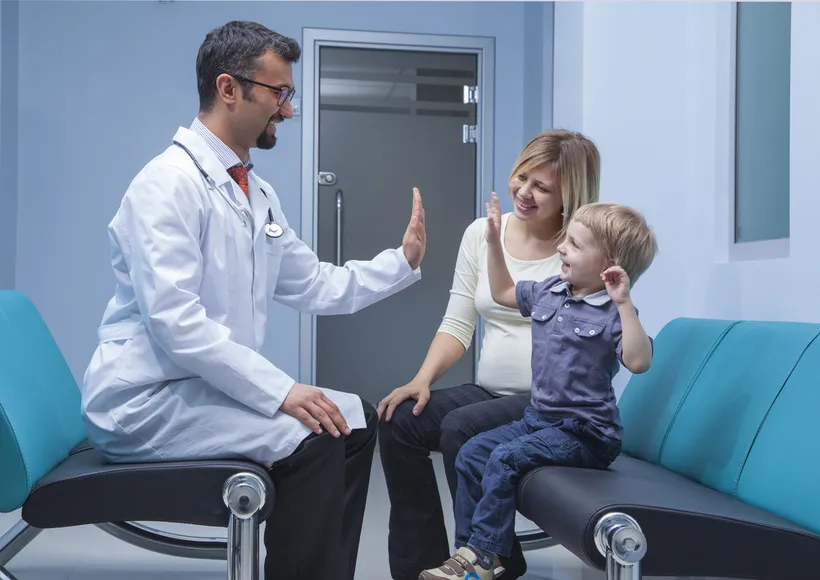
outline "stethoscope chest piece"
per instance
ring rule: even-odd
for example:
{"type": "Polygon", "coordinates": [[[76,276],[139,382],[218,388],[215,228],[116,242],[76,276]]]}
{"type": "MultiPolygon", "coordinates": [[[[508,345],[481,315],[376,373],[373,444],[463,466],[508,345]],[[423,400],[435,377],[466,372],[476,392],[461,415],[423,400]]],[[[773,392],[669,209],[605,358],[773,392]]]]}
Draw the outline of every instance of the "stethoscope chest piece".
{"type": "Polygon", "coordinates": [[[275,223],[267,223],[264,227],[265,232],[268,237],[277,238],[281,237],[284,233],[283,229],[279,224],[275,223]]]}

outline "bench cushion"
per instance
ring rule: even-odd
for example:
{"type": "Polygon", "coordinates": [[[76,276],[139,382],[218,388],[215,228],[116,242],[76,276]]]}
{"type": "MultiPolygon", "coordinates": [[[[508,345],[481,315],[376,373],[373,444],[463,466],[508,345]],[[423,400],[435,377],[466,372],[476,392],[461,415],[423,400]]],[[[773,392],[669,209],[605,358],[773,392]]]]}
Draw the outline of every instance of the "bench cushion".
{"type": "Polygon", "coordinates": [[[235,473],[249,472],[260,477],[267,488],[267,501],[260,516],[262,521],[267,518],[275,502],[274,486],[269,474],[262,466],[249,462],[230,460],[189,461],[142,464],[109,464],[90,445],[82,444],[68,458],[37,483],[23,507],[22,514],[24,520],[34,527],[52,528],[101,523],[133,521],[181,523],[209,526],[227,526],[230,512],[223,502],[222,489],[224,482],[235,473]]]}
{"type": "Polygon", "coordinates": [[[653,464],[623,455],[606,471],[559,467],[537,468],[521,480],[518,495],[518,507],[523,514],[589,565],[603,570],[605,562],[594,544],[594,528],[597,521],[609,511],[619,511],[636,518],[647,537],[647,552],[642,562],[642,573],[647,576],[701,576],[771,580],[808,577],[816,567],[816,554],[820,547],[820,536],[776,516],[653,464]]]}

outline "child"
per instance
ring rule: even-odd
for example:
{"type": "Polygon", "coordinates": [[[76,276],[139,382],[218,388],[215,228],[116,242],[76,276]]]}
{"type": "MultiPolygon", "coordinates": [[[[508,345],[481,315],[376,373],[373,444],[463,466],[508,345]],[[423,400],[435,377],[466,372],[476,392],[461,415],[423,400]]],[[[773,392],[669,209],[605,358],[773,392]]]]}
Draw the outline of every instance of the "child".
{"type": "Polygon", "coordinates": [[[654,345],[643,329],[630,296],[631,285],[647,270],[657,251],[655,236],[641,215],[629,207],[612,203],[587,204],[576,211],[557,250],[563,260],[561,274],[540,282],[528,281],[513,282],[506,267],[499,238],[501,209],[495,192],[487,209],[488,273],[493,299],[501,305],[518,308],[522,315],[532,317],[532,397],[523,419],[473,437],[460,451],[456,463],[459,479],[455,501],[456,553],[439,568],[422,571],[419,580],[493,580],[502,570],[496,556],[509,556],[514,539],[517,483],[525,473],[540,466],[555,465],[604,469],[620,454],[622,429],[611,381],[621,362],[631,373],[644,373],[650,366],[654,345]]]}

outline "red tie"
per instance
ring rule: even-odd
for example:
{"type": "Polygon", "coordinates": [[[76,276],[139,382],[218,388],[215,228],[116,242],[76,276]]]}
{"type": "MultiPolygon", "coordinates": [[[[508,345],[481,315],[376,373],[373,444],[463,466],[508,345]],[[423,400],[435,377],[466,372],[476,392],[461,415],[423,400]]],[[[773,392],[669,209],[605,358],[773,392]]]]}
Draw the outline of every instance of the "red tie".
{"type": "Polygon", "coordinates": [[[245,166],[240,164],[228,168],[227,171],[240,187],[247,197],[248,195],[248,172],[245,166]]]}

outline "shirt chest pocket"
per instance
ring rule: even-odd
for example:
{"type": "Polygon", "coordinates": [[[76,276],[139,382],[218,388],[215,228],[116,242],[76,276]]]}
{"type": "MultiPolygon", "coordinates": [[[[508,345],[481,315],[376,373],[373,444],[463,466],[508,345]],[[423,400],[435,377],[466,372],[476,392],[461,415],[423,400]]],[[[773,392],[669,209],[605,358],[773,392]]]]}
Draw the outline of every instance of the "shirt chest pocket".
{"type": "Polygon", "coordinates": [[[605,329],[605,324],[588,320],[583,318],[572,317],[566,329],[567,333],[575,336],[580,339],[589,340],[595,339],[602,335],[605,329]]]}
{"type": "Polygon", "coordinates": [[[556,312],[556,307],[553,306],[536,304],[532,310],[531,316],[533,323],[540,324],[545,324],[549,322],[553,319],[556,312]]]}

